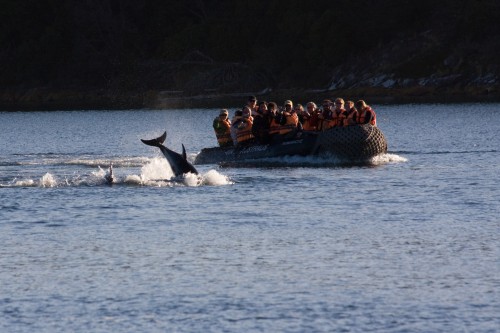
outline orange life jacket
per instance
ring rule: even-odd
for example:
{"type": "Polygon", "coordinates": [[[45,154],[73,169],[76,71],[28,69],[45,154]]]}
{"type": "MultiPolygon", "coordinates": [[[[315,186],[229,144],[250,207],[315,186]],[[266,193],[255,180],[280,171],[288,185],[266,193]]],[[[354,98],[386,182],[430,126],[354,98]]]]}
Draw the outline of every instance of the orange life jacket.
{"type": "Polygon", "coordinates": [[[221,120],[221,119],[217,117],[214,121],[214,123],[218,122],[217,125],[218,125],[216,130],[214,125],[214,128],[219,146],[225,146],[232,142],[231,136],[230,133],[231,124],[229,120],[230,119],[221,120]]]}
{"type": "Polygon", "coordinates": [[[329,112],[329,113],[322,122],[321,129],[323,131],[327,130],[333,127],[340,126],[342,126],[343,122],[342,110],[339,114],[335,109],[329,112]]]}
{"type": "Polygon", "coordinates": [[[305,131],[316,131],[317,129],[317,127],[311,124],[311,123],[310,119],[306,119],[308,120],[305,120],[303,124],[302,124],[304,132],[305,131]]]}
{"type": "Polygon", "coordinates": [[[356,124],[356,120],[357,112],[354,108],[350,112],[348,111],[345,112],[346,116],[343,121],[343,126],[349,126],[355,124],[356,124]]]}
{"type": "Polygon", "coordinates": [[[269,135],[271,135],[278,134],[280,131],[280,126],[281,126],[277,120],[276,121],[276,117],[273,117],[271,122],[270,124],[269,135]]]}
{"type": "Polygon", "coordinates": [[[333,126],[337,126],[339,127],[343,126],[344,122],[345,117],[346,119],[345,109],[342,109],[338,110],[334,109],[332,113],[332,116],[333,126]]]}
{"type": "Polygon", "coordinates": [[[319,122],[318,115],[315,113],[312,114],[304,118],[304,120],[302,124],[304,132],[305,131],[317,131],[319,122]]]}
{"type": "Polygon", "coordinates": [[[284,116],[286,117],[286,122],[284,125],[280,126],[279,132],[281,135],[286,134],[292,131],[297,128],[298,122],[299,122],[297,114],[295,112],[293,113],[284,112],[284,116]]]}
{"type": "Polygon", "coordinates": [[[253,117],[249,117],[247,118],[243,118],[241,123],[239,125],[236,134],[238,144],[254,138],[252,131],[253,121],[253,117]]]}
{"type": "Polygon", "coordinates": [[[372,114],[372,118],[370,122],[370,123],[372,126],[376,126],[376,115],[374,111],[370,108],[368,107],[358,113],[357,123],[360,124],[365,124],[367,116],[367,113],[371,112],[370,113],[372,114]]]}

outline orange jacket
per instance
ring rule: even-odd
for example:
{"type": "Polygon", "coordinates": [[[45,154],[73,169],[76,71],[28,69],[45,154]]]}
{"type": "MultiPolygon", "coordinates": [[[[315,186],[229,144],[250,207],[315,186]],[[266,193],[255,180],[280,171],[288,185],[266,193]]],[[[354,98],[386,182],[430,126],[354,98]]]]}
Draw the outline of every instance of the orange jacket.
{"type": "Polygon", "coordinates": [[[318,129],[319,120],[318,117],[317,113],[314,113],[309,115],[303,116],[303,124],[302,122],[303,130],[306,131],[317,131],[318,129]]]}
{"type": "Polygon", "coordinates": [[[366,108],[358,112],[357,124],[365,124],[369,123],[374,126],[376,126],[376,115],[374,111],[369,107],[366,108]]]}
{"type": "Polygon", "coordinates": [[[237,138],[237,143],[241,143],[254,138],[252,131],[253,121],[253,117],[250,117],[246,118],[242,118],[242,119],[237,128],[236,136],[237,138]]]}
{"type": "Polygon", "coordinates": [[[279,133],[283,135],[288,133],[292,131],[297,128],[299,120],[297,115],[294,111],[293,113],[284,112],[284,116],[286,117],[286,121],[284,125],[280,126],[279,133]]]}
{"type": "Polygon", "coordinates": [[[218,117],[214,119],[213,124],[214,129],[217,139],[219,146],[223,146],[227,145],[232,141],[230,133],[231,123],[229,119],[225,119],[223,120],[218,117]]]}
{"type": "Polygon", "coordinates": [[[357,111],[354,109],[349,110],[351,111],[346,111],[345,114],[346,115],[343,121],[343,125],[344,127],[356,124],[357,120],[357,111]]]}

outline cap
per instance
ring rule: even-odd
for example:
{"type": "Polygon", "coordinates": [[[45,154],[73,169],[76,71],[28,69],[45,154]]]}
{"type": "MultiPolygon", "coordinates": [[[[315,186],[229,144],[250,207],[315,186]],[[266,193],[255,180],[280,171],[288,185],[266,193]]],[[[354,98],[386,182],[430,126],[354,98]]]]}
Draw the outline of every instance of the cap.
{"type": "Polygon", "coordinates": [[[226,109],[221,109],[220,113],[218,114],[221,115],[226,115],[227,117],[228,113],[228,110],[226,109]]]}
{"type": "Polygon", "coordinates": [[[286,100],[284,103],[285,107],[287,105],[289,105],[293,107],[293,104],[291,100],[286,100]]]}

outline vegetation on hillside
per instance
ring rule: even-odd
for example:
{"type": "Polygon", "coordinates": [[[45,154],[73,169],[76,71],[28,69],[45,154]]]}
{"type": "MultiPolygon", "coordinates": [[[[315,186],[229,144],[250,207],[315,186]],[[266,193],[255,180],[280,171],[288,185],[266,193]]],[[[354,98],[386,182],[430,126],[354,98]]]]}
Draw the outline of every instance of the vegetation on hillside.
{"type": "Polygon", "coordinates": [[[178,90],[198,92],[212,88],[223,91],[266,88],[317,88],[337,84],[338,78],[356,75],[350,82],[342,81],[344,85],[352,85],[362,77],[384,74],[398,82],[427,77],[460,77],[468,82],[478,77],[497,77],[500,73],[500,2],[493,0],[379,0],[317,0],[313,2],[298,0],[243,1],[221,0],[147,0],[93,0],[75,1],[53,0],[0,0],[0,89],[24,89],[36,87],[91,89],[145,90],[149,89],[178,90]]]}

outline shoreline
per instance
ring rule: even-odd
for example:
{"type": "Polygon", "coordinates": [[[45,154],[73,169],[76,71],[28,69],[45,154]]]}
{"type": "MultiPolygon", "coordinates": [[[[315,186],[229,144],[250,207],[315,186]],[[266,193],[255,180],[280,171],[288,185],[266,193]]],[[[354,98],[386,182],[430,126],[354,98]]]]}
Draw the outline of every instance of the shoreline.
{"type": "Polygon", "coordinates": [[[483,86],[468,88],[418,87],[406,88],[388,88],[370,87],[351,89],[342,89],[329,91],[323,90],[289,89],[272,90],[268,89],[258,92],[219,93],[211,92],[194,95],[188,95],[179,91],[162,91],[158,90],[142,91],[78,90],[71,90],[44,88],[35,88],[27,90],[18,90],[0,91],[0,111],[45,111],[68,110],[116,110],[139,109],[226,108],[233,109],[244,105],[249,95],[255,95],[258,100],[273,101],[279,104],[288,98],[297,103],[306,104],[309,100],[320,104],[323,99],[329,98],[342,97],[346,100],[353,100],[364,99],[369,104],[410,104],[414,103],[425,104],[483,103],[500,103],[500,87],[483,86]]]}

